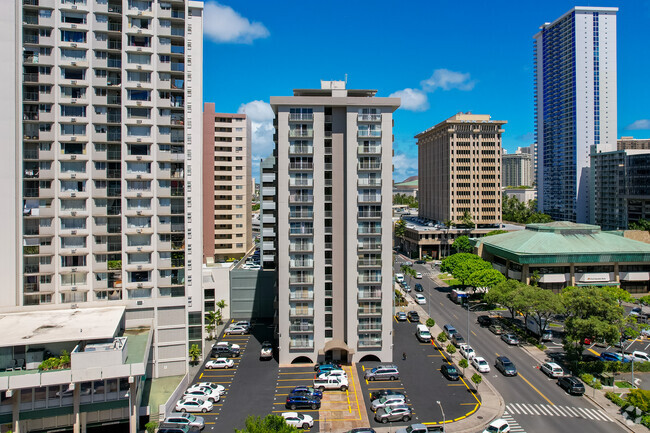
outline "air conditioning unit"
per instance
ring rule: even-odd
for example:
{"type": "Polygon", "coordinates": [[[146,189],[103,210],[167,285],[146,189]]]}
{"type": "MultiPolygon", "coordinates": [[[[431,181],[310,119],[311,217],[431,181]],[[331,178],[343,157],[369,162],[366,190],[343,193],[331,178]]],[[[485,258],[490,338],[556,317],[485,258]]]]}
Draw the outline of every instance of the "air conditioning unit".
{"type": "Polygon", "coordinates": [[[138,193],[137,192],[136,197],[142,197],[142,193],[138,193]]]}
{"type": "Polygon", "coordinates": [[[77,99],[71,99],[71,104],[75,104],[77,103],[77,99]]]}
{"type": "Polygon", "coordinates": [[[77,214],[77,212],[76,211],[72,211],[71,214],[71,216],[76,216],[77,214]]]}
{"type": "Polygon", "coordinates": [[[141,64],[140,66],[139,64],[137,67],[138,70],[141,70],[142,68],[141,64]]]}
{"type": "Polygon", "coordinates": [[[141,106],[142,104],[142,102],[141,101],[137,101],[136,104],[137,106],[141,106]]]}
{"type": "Polygon", "coordinates": [[[77,233],[77,231],[76,230],[72,230],[71,233],[72,235],[76,235],[77,233]]]}
{"type": "Polygon", "coordinates": [[[135,177],[138,179],[142,179],[142,175],[139,174],[135,177]]]}
{"type": "Polygon", "coordinates": [[[77,137],[73,136],[71,137],[71,141],[77,141],[77,137]]]}
{"type": "Polygon", "coordinates": [[[136,160],[138,161],[142,160],[142,156],[138,155],[137,157],[136,155],[136,160]]]}
{"type": "Polygon", "coordinates": [[[75,24],[71,24],[71,28],[77,28],[77,25],[75,24]]]}
{"type": "Polygon", "coordinates": [[[71,287],[71,291],[77,291],[77,287],[76,286],[72,286],[74,287],[71,287]]]}
{"type": "Polygon", "coordinates": [[[71,159],[74,160],[76,160],[77,156],[75,155],[71,155],[71,159]]]}
{"type": "Polygon", "coordinates": [[[71,268],[71,272],[77,272],[77,268],[71,268]]]}
{"type": "Polygon", "coordinates": [[[136,229],[137,234],[138,233],[142,233],[142,229],[141,228],[137,228],[139,229],[136,229]]]}
{"type": "Polygon", "coordinates": [[[142,139],[141,138],[137,138],[136,142],[137,141],[138,142],[142,142],[142,139]]]}
{"type": "Polygon", "coordinates": [[[142,211],[136,211],[137,216],[138,215],[142,215],[142,211]]]}
{"type": "Polygon", "coordinates": [[[136,51],[142,51],[142,47],[137,47],[136,51]]]}
{"type": "Polygon", "coordinates": [[[72,249],[71,252],[73,254],[75,254],[77,250],[76,249],[72,249]]]}
{"type": "Polygon", "coordinates": [[[138,16],[141,16],[142,15],[142,11],[138,11],[138,16]]]}
{"type": "Polygon", "coordinates": [[[76,123],[77,119],[75,118],[71,118],[70,122],[75,123],[76,123]]]}
{"type": "Polygon", "coordinates": [[[142,120],[140,119],[139,119],[135,122],[138,124],[142,124],[142,120]]]}
{"type": "Polygon", "coordinates": [[[140,252],[142,251],[142,247],[137,247],[137,249],[135,249],[139,252],[140,252]]]}
{"type": "Polygon", "coordinates": [[[137,270],[142,270],[143,266],[142,268],[142,265],[138,265],[137,268],[137,270]]]}
{"type": "Polygon", "coordinates": [[[143,284],[141,283],[137,283],[137,287],[140,288],[144,287],[143,286],[143,284]]]}
{"type": "Polygon", "coordinates": [[[72,173],[71,176],[72,179],[75,179],[76,178],[76,174],[74,173],[72,173]]]}
{"type": "Polygon", "coordinates": [[[142,85],[141,83],[137,83],[136,86],[137,87],[139,88],[143,86],[142,85]]]}
{"type": "Polygon", "coordinates": [[[76,197],[76,193],[74,192],[73,191],[70,195],[72,196],[70,197],[76,197]]]}
{"type": "Polygon", "coordinates": [[[77,62],[71,62],[72,67],[73,66],[76,66],[77,64],[77,62]]]}
{"type": "Polygon", "coordinates": [[[71,43],[71,47],[77,47],[77,44],[75,43],[71,43]]]}

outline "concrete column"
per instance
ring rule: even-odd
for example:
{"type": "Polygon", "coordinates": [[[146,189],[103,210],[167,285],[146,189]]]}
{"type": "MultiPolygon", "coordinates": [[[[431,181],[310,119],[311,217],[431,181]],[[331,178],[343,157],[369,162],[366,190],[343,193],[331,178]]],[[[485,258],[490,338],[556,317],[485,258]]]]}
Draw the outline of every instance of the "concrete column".
{"type": "Polygon", "coordinates": [[[76,382],[73,392],[73,433],[81,433],[80,405],[80,388],[81,384],[76,382]]]}
{"type": "Polygon", "coordinates": [[[20,433],[23,431],[20,429],[21,425],[19,417],[20,413],[20,409],[21,389],[17,390],[13,390],[12,401],[12,415],[13,433],[20,433]]]}
{"type": "Polygon", "coordinates": [[[526,283],[524,284],[530,285],[530,277],[529,266],[528,264],[524,264],[523,266],[522,273],[522,280],[526,283]]]}
{"type": "Polygon", "coordinates": [[[614,265],[615,281],[618,283],[620,283],[619,263],[615,262],[614,265]]]}
{"type": "Polygon", "coordinates": [[[129,400],[129,433],[138,433],[138,413],[136,389],[136,382],[134,377],[130,377],[129,400]]]}
{"type": "Polygon", "coordinates": [[[570,286],[575,286],[575,267],[572,263],[570,266],[570,286]]]}
{"type": "Polygon", "coordinates": [[[82,412],[80,413],[81,427],[81,433],[87,433],[87,412],[82,412]]]}
{"type": "Polygon", "coordinates": [[[419,252],[418,255],[418,259],[422,260],[422,246],[420,245],[418,245],[419,252]]]}

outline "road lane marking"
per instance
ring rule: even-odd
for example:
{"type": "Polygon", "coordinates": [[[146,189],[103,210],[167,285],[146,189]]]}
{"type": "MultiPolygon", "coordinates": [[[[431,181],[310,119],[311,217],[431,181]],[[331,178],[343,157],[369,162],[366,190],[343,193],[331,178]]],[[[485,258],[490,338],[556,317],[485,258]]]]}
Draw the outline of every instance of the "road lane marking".
{"type": "Polygon", "coordinates": [[[519,377],[523,380],[534,390],[550,404],[553,405],[555,404],[552,402],[541,392],[524,377],[523,377],[520,372],[517,377],[519,377]]]}
{"type": "Polygon", "coordinates": [[[597,356],[601,356],[599,355],[601,354],[596,351],[590,348],[586,349],[591,352],[597,356]]]}

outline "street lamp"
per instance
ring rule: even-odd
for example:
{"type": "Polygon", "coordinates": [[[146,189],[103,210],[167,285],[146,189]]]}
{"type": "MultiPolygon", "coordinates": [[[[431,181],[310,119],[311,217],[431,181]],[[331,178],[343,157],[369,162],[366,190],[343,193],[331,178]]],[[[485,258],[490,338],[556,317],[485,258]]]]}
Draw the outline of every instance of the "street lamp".
{"type": "Polygon", "coordinates": [[[482,305],[489,305],[486,303],[480,303],[470,307],[469,303],[469,299],[467,302],[467,346],[470,346],[470,317],[469,313],[472,308],[475,308],[482,305]]]}
{"type": "Polygon", "coordinates": [[[443,433],[447,432],[446,431],[446,423],[445,414],[440,401],[436,401],[436,402],[439,406],[440,407],[443,418],[443,425],[442,423],[443,429],[443,433]]]}

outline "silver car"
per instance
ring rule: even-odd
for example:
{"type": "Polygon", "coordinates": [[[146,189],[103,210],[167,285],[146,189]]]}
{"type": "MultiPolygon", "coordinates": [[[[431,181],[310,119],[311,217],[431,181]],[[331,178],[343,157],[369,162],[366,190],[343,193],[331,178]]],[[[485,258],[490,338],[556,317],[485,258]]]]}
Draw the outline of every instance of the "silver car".
{"type": "Polygon", "coordinates": [[[191,428],[198,428],[202,430],[205,425],[204,418],[199,416],[194,415],[189,413],[171,413],[163,422],[167,424],[186,425],[191,428]]]}
{"type": "Polygon", "coordinates": [[[406,422],[410,421],[412,415],[411,410],[408,406],[404,405],[402,406],[397,406],[382,408],[378,409],[374,417],[376,421],[383,423],[387,423],[390,421],[401,421],[406,422]]]}
{"type": "Polygon", "coordinates": [[[380,408],[397,406],[401,406],[406,404],[405,398],[402,394],[401,396],[396,395],[392,395],[390,396],[385,396],[379,399],[372,401],[371,405],[371,409],[374,413],[380,408]]]}

